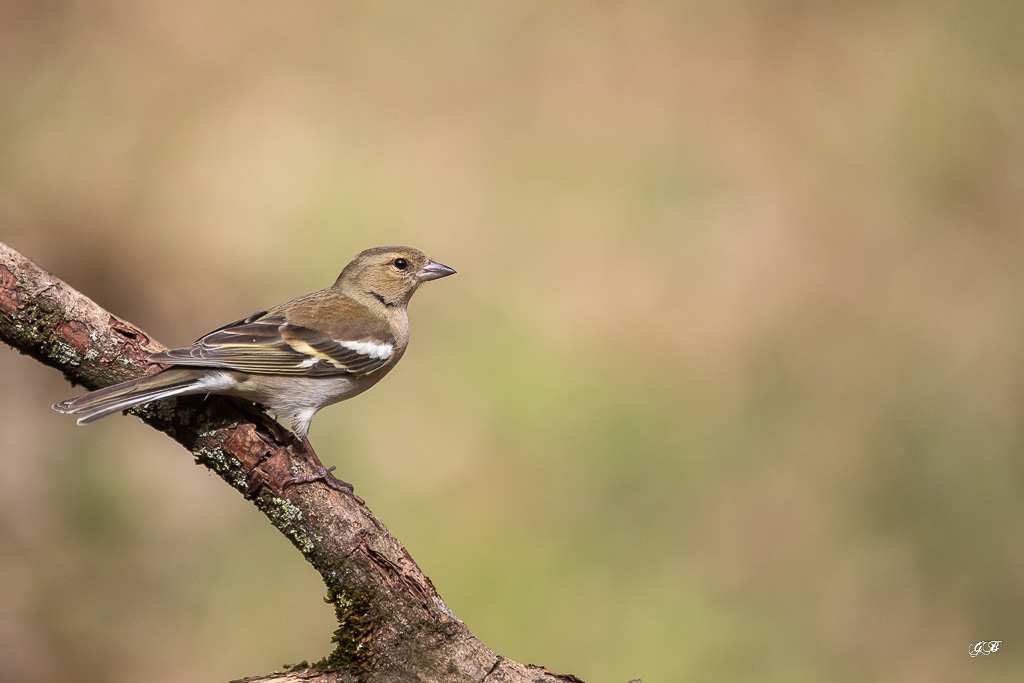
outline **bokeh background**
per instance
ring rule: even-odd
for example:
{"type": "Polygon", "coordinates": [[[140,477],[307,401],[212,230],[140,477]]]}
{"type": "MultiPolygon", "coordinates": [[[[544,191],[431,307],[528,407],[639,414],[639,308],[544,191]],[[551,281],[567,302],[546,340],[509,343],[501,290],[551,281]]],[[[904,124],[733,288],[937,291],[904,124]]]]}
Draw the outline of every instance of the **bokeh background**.
{"type": "MultiPolygon", "coordinates": [[[[0,5],[0,238],[167,345],[182,345],[229,320],[329,284],[356,251],[385,243],[413,244],[460,273],[421,290],[411,308],[413,344],[399,368],[372,392],[319,415],[311,439],[405,544],[453,609],[483,641],[506,656],[598,681],[1017,681],[1024,665],[1024,3],[1003,1],[546,3],[148,2],[7,0],[0,5]],[[1002,639],[997,653],[970,659],[971,642],[1002,639]]],[[[215,681],[257,674],[329,652],[333,618],[317,575],[254,509],[171,442],[128,417],[79,428],[48,406],[74,393],[57,372],[0,348],[0,679],[15,681],[215,681]]]]}

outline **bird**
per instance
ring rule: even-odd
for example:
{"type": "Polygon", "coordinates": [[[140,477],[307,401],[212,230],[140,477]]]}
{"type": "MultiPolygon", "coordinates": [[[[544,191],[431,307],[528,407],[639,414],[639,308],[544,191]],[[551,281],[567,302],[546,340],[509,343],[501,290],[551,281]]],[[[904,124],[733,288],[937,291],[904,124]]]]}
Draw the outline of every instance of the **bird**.
{"type": "Polygon", "coordinates": [[[321,481],[337,490],[352,493],[354,487],[330,474],[335,468],[325,468],[307,439],[312,417],[323,407],[355,397],[380,381],[404,355],[409,339],[407,305],[420,284],[455,274],[456,270],[432,260],[418,250],[407,246],[385,246],[364,250],[346,265],[332,286],[294,299],[226,325],[199,338],[189,347],[152,353],[146,361],[166,367],[155,373],[100,389],[52,405],[57,412],[79,416],[76,424],[83,425],[132,407],[177,396],[218,394],[238,397],[260,404],[290,429],[310,455],[315,467],[313,475],[288,479],[284,485],[321,481]]]}

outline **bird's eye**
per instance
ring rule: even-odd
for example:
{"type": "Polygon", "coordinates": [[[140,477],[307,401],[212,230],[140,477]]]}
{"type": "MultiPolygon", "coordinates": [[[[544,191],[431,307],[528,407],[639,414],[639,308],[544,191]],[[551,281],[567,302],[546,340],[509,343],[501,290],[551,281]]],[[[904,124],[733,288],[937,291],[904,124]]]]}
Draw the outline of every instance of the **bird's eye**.
{"type": "Polygon", "coordinates": [[[400,270],[404,270],[407,268],[408,264],[407,260],[403,258],[399,257],[393,261],[393,265],[400,270]]]}

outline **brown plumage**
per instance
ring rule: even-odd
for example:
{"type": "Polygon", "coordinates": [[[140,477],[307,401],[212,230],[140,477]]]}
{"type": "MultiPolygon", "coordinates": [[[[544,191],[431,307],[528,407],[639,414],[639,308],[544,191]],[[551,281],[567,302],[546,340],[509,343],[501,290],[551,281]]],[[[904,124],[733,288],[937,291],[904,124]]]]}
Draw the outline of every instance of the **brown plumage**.
{"type": "Polygon", "coordinates": [[[137,405],[174,396],[211,393],[238,396],[261,404],[290,426],[295,435],[306,444],[318,464],[318,475],[292,483],[319,479],[351,491],[351,487],[329,476],[306,439],[311,419],[319,409],[362,393],[384,377],[403,355],[409,340],[407,306],[414,291],[424,282],[454,274],[455,270],[431,260],[414,248],[395,246],[365,250],[349,263],[332,286],[254,314],[204,335],[189,347],[152,354],[148,361],[171,366],[163,371],[86,394],[54,405],[56,411],[80,416],[77,424],[85,424],[137,405]]]}

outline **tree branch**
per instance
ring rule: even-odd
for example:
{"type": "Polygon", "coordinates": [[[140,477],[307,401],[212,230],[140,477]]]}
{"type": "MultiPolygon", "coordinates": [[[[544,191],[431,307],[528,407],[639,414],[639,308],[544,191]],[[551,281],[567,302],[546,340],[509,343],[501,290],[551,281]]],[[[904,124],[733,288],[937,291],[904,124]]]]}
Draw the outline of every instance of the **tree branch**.
{"type": "MultiPolygon", "coordinates": [[[[447,606],[402,545],[359,499],[318,484],[284,487],[287,478],[312,472],[301,445],[257,406],[214,395],[163,401],[129,411],[175,440],[249,500],[283,533],[322,576],[338,619],[335,650],[314,666],[246,681],[487,681],[491,682],[580,681],[575,676],[555,674],[540,667],[520,664],[498,655],[477,639],[447,606]]],[[[0,242],[0,338],[15,349],[63,372],[70,382],[94,389],[158,370],[145,357],[164,348],[144,332],[107,311],[0,242]]]]}

